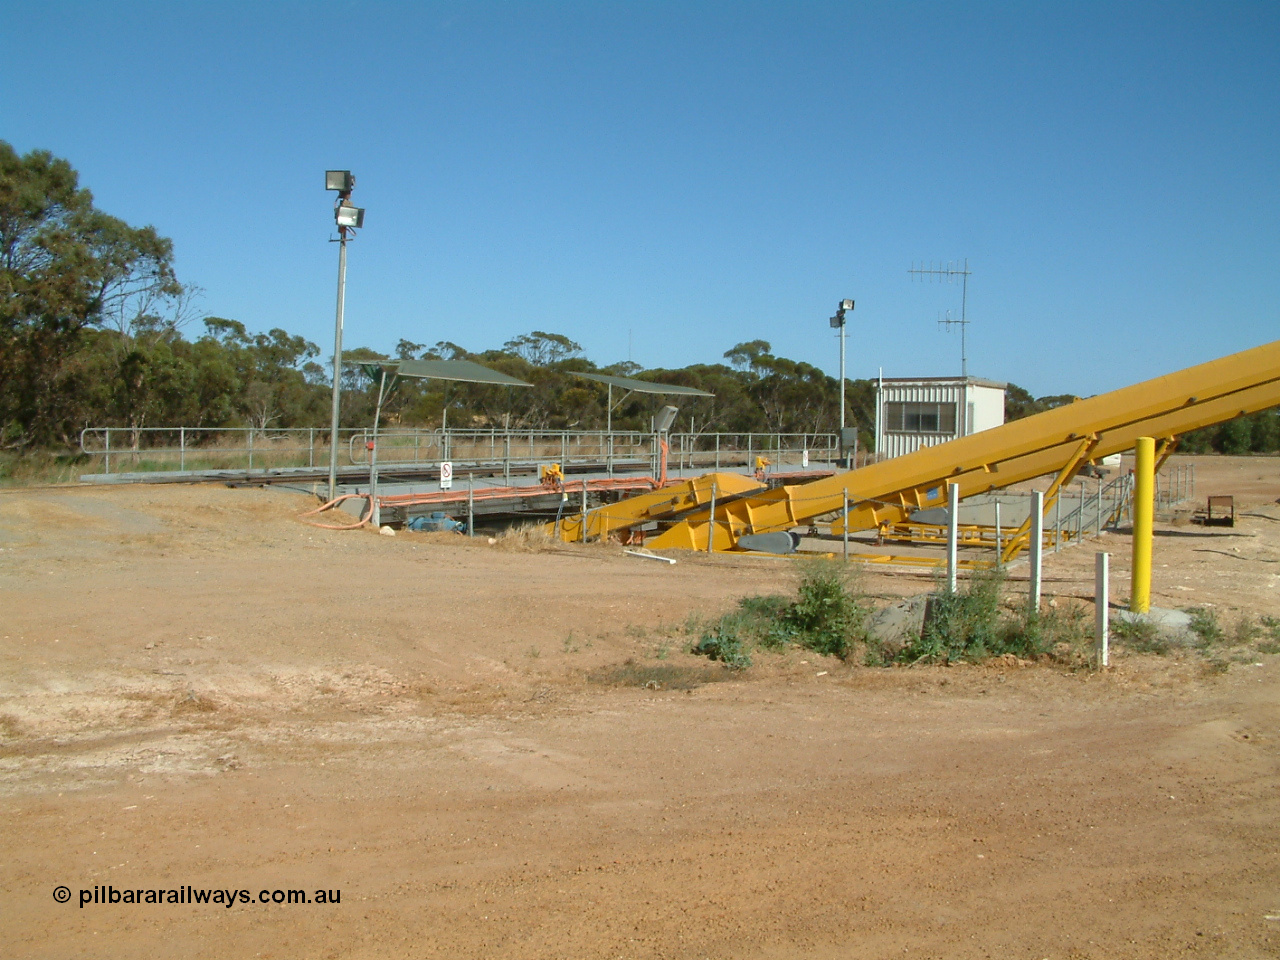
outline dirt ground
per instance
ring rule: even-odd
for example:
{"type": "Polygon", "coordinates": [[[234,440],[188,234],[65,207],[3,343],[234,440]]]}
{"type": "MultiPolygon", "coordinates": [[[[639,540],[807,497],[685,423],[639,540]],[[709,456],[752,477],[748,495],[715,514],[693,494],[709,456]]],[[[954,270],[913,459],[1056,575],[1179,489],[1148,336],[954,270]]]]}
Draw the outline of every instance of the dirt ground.
{"type": "MultiPolygon", "coordinates": [[[[47,958],[888,958],[1280,957],[1280,656],[1239,644],[1213,663],[1190,649],[1163,656],[1116,651],[1110,672],[1011,661],[978,666],[871,668],[798,651],[761,657],[740,675],[687,654],[686,622],[725,611],[740,596],[786,590],[795,569],[785,559],[679,554],[673,567],[593,544],[538,551],[512,539],[318,530],[297,519],[314,501],[279,490],[176,486],[7,490],[0,497],[0,957],[47,958]],[[236,902],[125,902],[189,890],[230,890],[236,902]],[[311,903],[258,903],[259,892],[298,889],[311,903]]],[[[1280,459],[1198,458],[1198,494],[1235,494],[1241,518],[1235,530],[1200,528],[1181,518],[1158,529],[1152,602],[1168,607],[1212,606],[1229,632],[1241,617],[1280,616],[1280,459]]],[[[1046,596],[1091,597],[1094,550],[1112,551],[1113,597],[1128,596],[1128,538],[1113,534],[1047,557],[1046,596]]],[[[884,599],[929,590],[928,576],[879,572],[866,574],[864,589],[884,599]]]]}

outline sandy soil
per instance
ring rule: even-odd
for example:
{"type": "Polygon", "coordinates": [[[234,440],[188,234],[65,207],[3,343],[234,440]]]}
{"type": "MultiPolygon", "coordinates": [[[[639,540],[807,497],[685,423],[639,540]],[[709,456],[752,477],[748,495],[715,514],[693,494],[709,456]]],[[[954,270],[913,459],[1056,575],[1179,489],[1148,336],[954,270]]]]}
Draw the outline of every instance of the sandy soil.
{"type": "MultiPolygon", "coordinates": [[[[1245,642],[1207,659],[1189,650],[1162,657],[1119,652],[1106,675],[1049,663],[874,669],[791,651],[735,675],[683,653],[685,621],[722,612],[743,595],[785,590],[793,574],[786,560],[679,554],[676,566],[626,557],[617,546],[571,546],[539,552],[512,541],[316,530],[296,519],[312,502],[284,491],[169,486],[0,492],[0,957],[604,958],[805,957],[1073,958],[1260,957],[1280,955],[1280,657],[1245,642]],[[246,890],[253,903],[80,903],[81,892],[187,888],[246,890]],[[258,904],[259,890],[340,891],[340,903],[258,904]],[[669,672],[650,687],[622,683],[647,669],[669,672]]],[[[1234,493],[1242,519],[1234,530],[1206,530],[1175,517],[1157,537],[1153,602],[1172,607],[1212,604],[1229,633],[1241,617],[1280,616],[1280,459],[1199,459],[1199,493],[1234,493]]],[[[1113,595],[1127,596],[1128,538],[1114,534],[1048,558],[1046,594],[1091,597],[1094,549],[1113,552],[1113,595]]],[[[863,584],[882,599],[929,589],[928,577],[874,572],[863,584]]]]}

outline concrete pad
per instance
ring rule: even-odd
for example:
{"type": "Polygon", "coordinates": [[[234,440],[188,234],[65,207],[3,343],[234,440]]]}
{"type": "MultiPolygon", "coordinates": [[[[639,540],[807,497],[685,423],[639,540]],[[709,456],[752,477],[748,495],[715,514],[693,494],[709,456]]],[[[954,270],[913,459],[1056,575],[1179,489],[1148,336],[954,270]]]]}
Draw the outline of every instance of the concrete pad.
{"type": "Polygon", "coordinates": [[[1124,608],[1113,611],[1112,618],[1124,623],[1151,623],[1156,627],[1160,636],[1169,642],[1184,645],[1195,643],[1196,638],[1190,629],[1191,615],[1183,610],[1157,607],[1150,607],[1147,613],[1135,613],[1124,608]]]}
{"type": "Polygon", "coordinates": [[[928,596],[922,594],[904,600],[881,609],[872,617],[868,627],[869,637],[880,642],[901,642],[920,637],[923,625],[928,596]]]}
{"type": "Polygon", "coordinates": [[[1113,615],[1118,619],[1133,622],[1149,621],[1162,628],[1187,630],[1190,626],[1191,615],[1184,611],[1170,608],[1150,607],[1148,613],[1135,613],[1124,608],[1120,609],[1113,615]]]}

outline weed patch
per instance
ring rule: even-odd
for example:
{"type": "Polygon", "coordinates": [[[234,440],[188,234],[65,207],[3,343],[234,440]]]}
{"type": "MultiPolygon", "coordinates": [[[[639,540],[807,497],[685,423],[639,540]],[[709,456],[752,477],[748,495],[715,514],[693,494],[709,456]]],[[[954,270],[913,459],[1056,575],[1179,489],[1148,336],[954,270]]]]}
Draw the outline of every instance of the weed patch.
{"type": "Polygon", "coordinates": [[[600,668],[587,674],[588,682],[605,686],[641,687],[650,689],[689,690],[708,683],[724,680],[728,676],[724,670],[705,666],[689,666],[663,663],[655,664],[643,664],[630,659],[622,663],[600,668]]]}
{"type": "Polygon", "coordinates": [[[20,454],[6,451],[0,453],[0,486],[22,486],[73,482],[83,473],[92,472],[90,458],[84,454],[49,451],[34,451],[20,454]]]}
{"type": "Polygon", "coordinates": [[[1089,639],[1087,619],[1082,609],[1050,607],[1033,613],[1003,610],[1001,601],[1004,579],[1000,571],[976,571],[962,589],[954,592],[939,589],[930,596],[919,638],[894,651],[885,651],[880,659],[909,663],[922,662],[946,663],[962,661],[973,662],[996,656],[1013,655],[1027,660],[1049,655],[1062,662],[1077,663],[1085,658],[1083,651],[1089,639]]]}
{"type": "Polygon", "coordinates": [[[492,537],[494,547],[507,552],[522,553],[533,553],[561,549],[564,544],[559,539],[548,536],[540,524],[521,524],[506,528],[492,537]]]}
{"type": "Polygon", "coordinates": [[[1221,644],[1225,639],[1226,635],[1213,610],[1206,608],[1193,608],[1187,611],[1190,616],[1189,630],[1197,636],[1199,648],[1204,649],[1221,644]]]}
{"type": "Polygon", "coordinates": [[[1111,619],[1109,629],[1111,637],[1133,652],[1165,655],[1170,651],[1170,643],[1161,634],[1156,624],[1148,620],[1131,617],[1116,617],[1111,619]]]}
{"type": "Polygon", "coordinates": [[[706,631],[692,648],[691,653],[705,656],[712,660],[720,660],[733,670],[742,670],[751,666],[752,660],[748,648],[741,637],[735,631],[731,614],[706,631]]]}
{"type": "Polygon", "coordinates": [[[750,666],[752,649],[778,650],[794,644],[821,654],[847,658],[855,644],[865,640],[870,611],[869,602],[857,588],[852,571],[841,563],[824,559],[799,561],[799,578],[795,599],[779,595],[752,596],[740,599],[735,609],[698,629],[699,639],[691,651],[740,669],[750,666]]]}
{"type": "Polygon", "coordinates": [[[815,560],[806,562],[801,571],[796,600],[781,618],[793,642],[821,654],[847,658],[852,642],[864,640],[871,610],[864,597],[856,590],[849,567],[833,561],[815,560]]]}
{"type": "Polygon", "coordinates": [[[1232,634],[1232,642],[1237,645],[1250,644],[1262,638],[1265,632],[1264,626],[1247,614],[1242,614],[1237,621],[1232,634]]]}

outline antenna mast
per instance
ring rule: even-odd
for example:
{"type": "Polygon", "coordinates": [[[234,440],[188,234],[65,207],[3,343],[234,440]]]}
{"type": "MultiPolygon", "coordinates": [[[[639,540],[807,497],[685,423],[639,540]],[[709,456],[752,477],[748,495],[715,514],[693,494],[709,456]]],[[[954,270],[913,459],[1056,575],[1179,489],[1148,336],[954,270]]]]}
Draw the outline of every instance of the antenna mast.
{"type": "Polygon", "coordinates": [[[954,282],[955,277],[960,277],[962,285],[962,308],[960,320],[952,319],[949,312],[946,318],[938,320],[938,324],[949,329],[953,326],[959,326],[961,334],[962,377],[967,378],[967,353],[966,332],[968,323],[966,311],[967,301],[967,281],[971,273],[968,266],[968,261],[965,257],[962,268],[954,261],[947,262],[945,266],[940,263],[935,267],[932,262],[926,268],[922,261],[919,267],[913,265],[909,272],[914,278],[936,278],[941,282],[954,282]]]}

